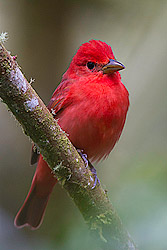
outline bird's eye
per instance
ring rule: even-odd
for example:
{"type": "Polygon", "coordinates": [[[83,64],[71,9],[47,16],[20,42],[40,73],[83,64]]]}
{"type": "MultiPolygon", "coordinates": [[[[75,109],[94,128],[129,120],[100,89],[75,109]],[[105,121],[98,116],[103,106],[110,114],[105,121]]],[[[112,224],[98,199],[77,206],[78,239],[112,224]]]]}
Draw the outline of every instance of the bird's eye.
{"type": "Polygon", "coordinates": [[[95,63],[91,62],[89,62],[88,61],[87,66],[91,71],[95,66],[95,63]]]}

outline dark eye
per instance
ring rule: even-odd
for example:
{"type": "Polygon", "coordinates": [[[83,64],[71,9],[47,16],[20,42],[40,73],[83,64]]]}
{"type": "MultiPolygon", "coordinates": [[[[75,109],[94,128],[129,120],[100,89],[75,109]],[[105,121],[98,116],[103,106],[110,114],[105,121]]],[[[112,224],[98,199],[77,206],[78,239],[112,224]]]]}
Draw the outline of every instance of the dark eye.
{"type": "Polygon", "coordinates": [[[87,66],[91,71],[95,66],[95,63],[91,62],[89,62],[88,61],[87,66]]]}

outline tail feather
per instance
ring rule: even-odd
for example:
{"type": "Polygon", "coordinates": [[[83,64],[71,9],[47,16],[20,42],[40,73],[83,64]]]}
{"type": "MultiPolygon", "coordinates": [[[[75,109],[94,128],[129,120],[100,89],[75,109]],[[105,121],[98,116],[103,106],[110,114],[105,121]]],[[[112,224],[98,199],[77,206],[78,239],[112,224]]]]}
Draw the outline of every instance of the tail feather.
{"type": "Polygon", "coordinates": [[[43,196],[39,196],[36,191],[36,184],[30,191],[30,193],[25,201],[23,205],[16,216],[14,223],[16,227],[21,228],[25,226],[30,226],[32,230],[33,229],[37,229],[40,225],[42,222],[45,212],[46,205],[47,205],[50,194],[43,196]]]}
{"type": "Polygon", "coordinates": [[[39,161],[37,167],[32,183],[31,187],[26,199],[25,200],[23,205],[17,214],[14,223],[16,227],[20,228],[26,226],[30,226],[31,229],[37,229],[41,224],[45,213],[45,209],[51,193],[54,186],[57,182],[57,180],[54,176],[46,162],[44,161],[42,156],[40,155],[39,161]]]}

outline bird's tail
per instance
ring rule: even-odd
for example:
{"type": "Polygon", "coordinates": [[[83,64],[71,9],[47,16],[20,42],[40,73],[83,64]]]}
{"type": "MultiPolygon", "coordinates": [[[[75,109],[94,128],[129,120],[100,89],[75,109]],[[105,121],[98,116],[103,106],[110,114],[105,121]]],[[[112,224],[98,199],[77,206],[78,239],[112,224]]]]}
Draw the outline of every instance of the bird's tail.
{"type": "Polygon", "coordinates": [[[26,199],[25,200],[23,205],[17,214],[15,218],[14,223],[17,228],[21,228],[25,226],[29,226],[33,230],[38,228],[41,224],[45,213],[45,209],[51,193],[53,188],[57,181],[53,176],[50,169],[49,168],[46,164],[46,162],[42,159],[41,163],[39,160],[40,167],[37,166],[37,169],[34,177],[32,183],[31,187],[26,199]],[[38,176],[39,168],[41,168],[41,164],[46,165],[44,169],[43,167],[43,172],[45,172],[45,174],[42,173],[42,177],[41,179],[41,172],[40,174],[39,172],[40,176],[38,176]],[[46,174],[47,170],[49,174],[50,175],[44,175],[46,174]],[[45,176],[47,177],[43,178],[45,176]]]}

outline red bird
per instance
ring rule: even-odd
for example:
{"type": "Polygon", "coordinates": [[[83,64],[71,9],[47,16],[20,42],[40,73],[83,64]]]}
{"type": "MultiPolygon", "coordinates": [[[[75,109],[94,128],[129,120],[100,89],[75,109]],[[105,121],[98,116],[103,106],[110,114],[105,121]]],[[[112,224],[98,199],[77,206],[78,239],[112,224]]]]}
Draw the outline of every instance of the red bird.
{"type": "MultiPolygon", "coordinates": [[[[54,93],[49,103],[48,107],[63,130],[68,134],[71,141],[77,149],[82,149],[90,161],[98,161],[106,157],[110,152],[119,138],[123,129],[129,105],[129,94],[125,87],[121,81],[121,77],[118,71],[125,68],[120,62],[116,61],[113,53],[111,47],[104,42],[97,40],[92,40],[81,45],[73,59],[68,69],[63,76],[60,84],[54,93]]],[[[37,167],[30,190],[24,203],[17,215],[14,222],[16,227],[30,226],[32,230],[39,227],[42,221],[48,200],[54,186],[58,181],[53,175],[50,168],[40,154],[37,167]]],[[[32,156],[33,164],[37,159],[35,152],[32,156]]]]}

